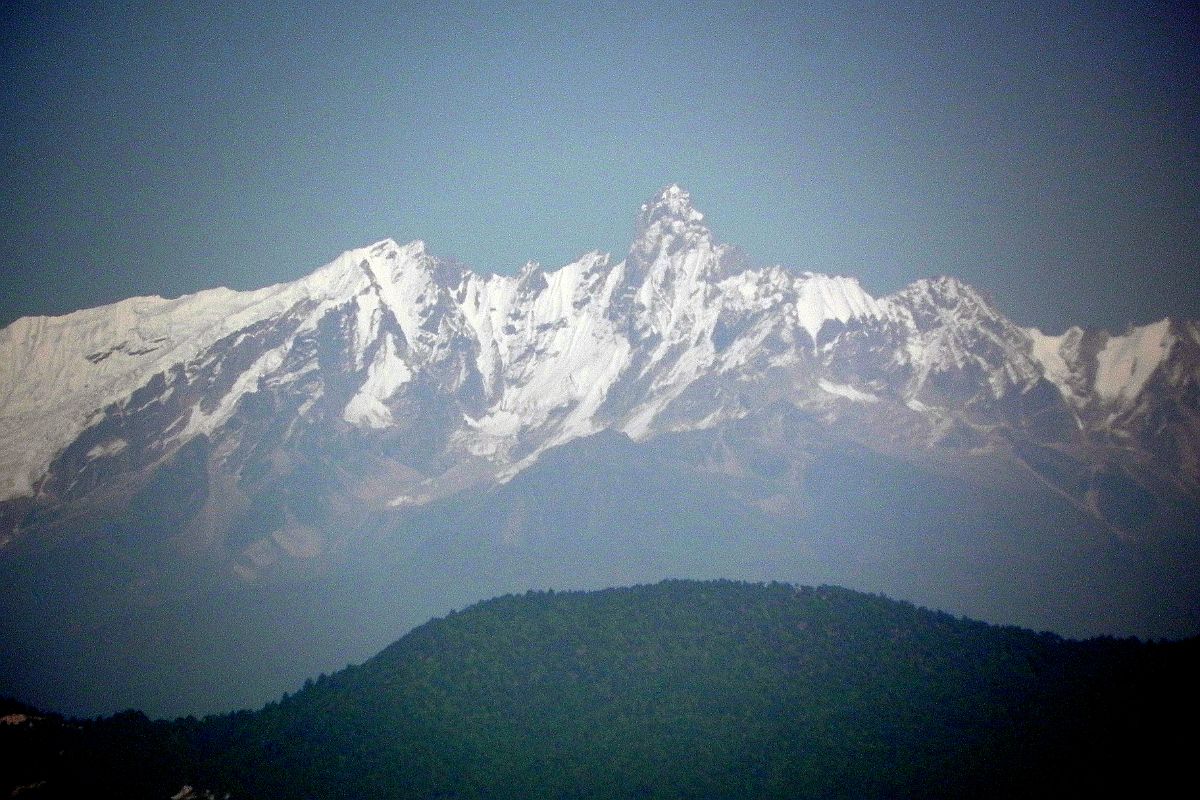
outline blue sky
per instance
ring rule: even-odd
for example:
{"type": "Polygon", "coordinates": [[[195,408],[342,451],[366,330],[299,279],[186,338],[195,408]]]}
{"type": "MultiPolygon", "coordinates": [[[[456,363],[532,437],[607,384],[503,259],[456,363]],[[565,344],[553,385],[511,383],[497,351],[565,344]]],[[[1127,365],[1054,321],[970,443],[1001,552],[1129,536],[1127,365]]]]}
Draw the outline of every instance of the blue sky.
{"type": "Polygon", "coordinates": [[[175,295],[221,284],[243,289],[300,277],[346,249],[384,238],[426,240],[431,251],[484,271],[513,272],[528,258],[552,269],[593,248],[625,254],[638,205],[666,183],[685,185],[721,240],[740,245],[754,262],[857,276],[876,295],[926,275],[952,273],[989,292],[1011,318],[1057,331],[1073,322],[1122,328],[1169,314],[1200,318],[1200,31],[1196,12],[1164,4],[891,4],[469,3],[241,4],[105,3],[39,4],[7,3],[0,28],[0,245],[4,259],[0,324],[27,313],[59,313],[136,294],[175,295]]]}

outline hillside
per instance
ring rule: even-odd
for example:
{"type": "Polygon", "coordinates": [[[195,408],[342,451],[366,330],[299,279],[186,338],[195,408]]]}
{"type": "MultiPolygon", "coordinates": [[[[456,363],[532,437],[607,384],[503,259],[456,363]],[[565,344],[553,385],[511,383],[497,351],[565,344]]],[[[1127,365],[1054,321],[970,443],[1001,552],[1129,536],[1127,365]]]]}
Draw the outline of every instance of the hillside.
{"type": "Polygon", "coordinates": [[[429,622],[361,665],[319,679],[257,712],[154,723],[135,711],[92,722],[68,721],[16,707],[5,710],[0,743],[7,756],[0,793],[24,787],[20,797],[171,797],[187,786],[233,797],[876,797],[1108,795],[1127,789],[1143,790],[1184,769],[1186,740],[1170,733],[1195,720],[1200,703],[1193,679],[1200,659],[1198,641],[1156,644],[1100,639],[1082,642],[975,622],[848,590],[727,582],[671,581],[628,589],[504,596],[429,622]]]}

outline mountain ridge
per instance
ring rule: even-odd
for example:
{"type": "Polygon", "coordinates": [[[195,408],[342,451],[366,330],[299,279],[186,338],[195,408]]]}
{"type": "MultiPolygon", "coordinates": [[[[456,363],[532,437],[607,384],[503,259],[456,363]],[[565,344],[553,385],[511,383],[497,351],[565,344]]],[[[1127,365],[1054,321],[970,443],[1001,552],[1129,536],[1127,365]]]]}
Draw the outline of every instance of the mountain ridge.
{"type": "MultiPolygon", "coordinates": [[[[482,276],[428,255],[420,240],[401,246],[388,239],[351,251],[299,280],[240,294],[219,288],[172,300],[137,298],[56,318],[24,318],[0,331],[0,352],[9,368],[0,399],[0,496],[8,500],[40,494],[54,458],[112,408],[127,414],[133,394],[155,376],[190,364],[228,338],[275,319],[279,341],[252,361],[215,406],[178,421],[164,452],[224,423],[239,400],[265,380],[287,380],[286,363],[321,318],[342,313],[351,359],[343,367],[360,386],[342,408],[342,420],[364,429],[395,426],[387,401],[427,372],[464,415],[455,435],[463,455],[510,462],[499,471],[509,476],[546,448],[612,425],[639,439],[652,434],[656,417],[707,374],[737,372],[739,349],[775,348],[775,365],[836,372],[838,328],[887,340],[876,355],[882,374],[864,384],[821,376],[843,399],[867,398],[888,382],[895,400],[920,411],[932,404],[920,399],[931,377],[953,380],[974,368],[995,399],[1028,393],[1042,377],[1057,387],[1067,414],[1099,406],[1112,412],[1088,424],[1123,428],[1120,412],[1136,413],[1142,390],[1182,340],[1200,344],[1200,325],[1163,320],[1119,336],[1088,334],[1105,342],[1089,362],[1076,344],[1083,332],[1051,337],[1011,324],[974,289],[952,277],[925,278],[880,299],[871,298],[853,278],[807,273],[795,275],[778,268],[730,270],[730,247],[715,244],[687,192],[672,184],[641,209],[629,255],[621,263],[595,251],[550,273],[532,266],[517,276],[482,276]],[[520,445],[522,432],[543,438],[532,447],[520,445]]],[[[100,459],[120,454],[120,436],[91,451],[100,459]]],[[[1175,381],[1197,383],[1194,362],[1175,381]]]]}

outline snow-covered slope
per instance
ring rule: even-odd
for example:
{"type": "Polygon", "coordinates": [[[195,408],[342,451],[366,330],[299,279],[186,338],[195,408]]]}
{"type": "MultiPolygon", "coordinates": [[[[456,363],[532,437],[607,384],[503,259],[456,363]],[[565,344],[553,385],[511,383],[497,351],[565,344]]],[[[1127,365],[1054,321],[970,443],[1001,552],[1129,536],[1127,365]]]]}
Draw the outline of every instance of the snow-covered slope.
{"type": "Polygon", "coordinates": [[[1119,433],[1133,425],[1174,390],[1193,384],[1200,378],[1195,353],[1197,324],[1164,319],[1147,325],[1130,328],[1124,335],[1112,335],[1102,331],[1086,331],[1075,326],[1058,336],[1047,335],[1035,328],[1024,329],[1031,343],[1031,353],[1045,374],[1082,419],[1096,426],[1110,428],[1119,433]]]}
{"type": "MultiPolygon", "coordinates": [[[[30,494],[53,458],[86,429],[102,420],[108,407],[127,401],[155,375],[163,374],[180,365],[196,364],[207,350],[223,340],[245,334],[266,321],[294,312],[304,315],[297,332],[313,328],[327,310],[349,298],[358,298],[364,308],[377,301],[376,295],[362,295],[372,283],[369,265],[383,253],[391,264],[386,293],[414,330],[413,316],[421,311],[420,289],[410,276],[425,257],[422,243],[415,242],[401,249],[388,240],[367,248],[349,251],[327,266],[298,281],[247,292],[219,288],[171,300],[146,296],[58,317],[20,318],[0,333],[0,498],[30,494]]],[[[186,429],[188,436],[211,431],[227,418],[237,400],[278,364],[279,352],[264,352],[221,399],[218,413],[201,414],[186,429]]],[[[359,349],[371,336],[371,331],[354,331],[359,349]]],[[[120,413],[136,413],[137,409],[122,407],[120,413]]]]}

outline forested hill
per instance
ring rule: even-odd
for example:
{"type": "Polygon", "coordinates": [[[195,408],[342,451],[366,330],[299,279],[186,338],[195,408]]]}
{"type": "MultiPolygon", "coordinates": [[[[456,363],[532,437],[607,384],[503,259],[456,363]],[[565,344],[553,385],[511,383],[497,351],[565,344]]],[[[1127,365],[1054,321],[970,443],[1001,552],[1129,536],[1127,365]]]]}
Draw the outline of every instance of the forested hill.
{"type": "Polygon", "coordinates": [[[1,711],[2,797],[22,786],[19,797],[148,797],[197,796],[275,798],[889,797],[1110,796],[1127,790],[1141,794],[1185,770],[1192,748],[1197,711],[1200,641],[1153,644],[1106,639],[1083,642],[974,622],[843,589],[717,582],[672,581],[626,589],[500,597],[419,627],[369,661],[314,682],[257,712],[153,723],[134,711],[93,722],[68,721],[16,707],[1,711]]]}

